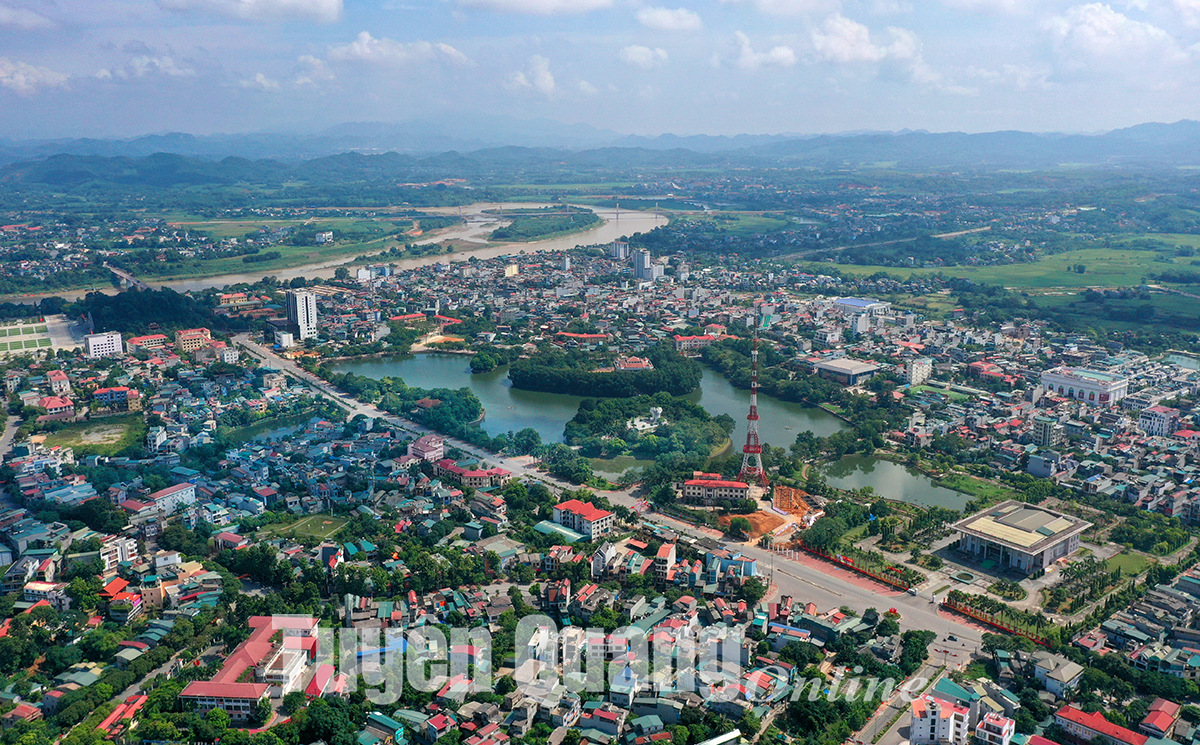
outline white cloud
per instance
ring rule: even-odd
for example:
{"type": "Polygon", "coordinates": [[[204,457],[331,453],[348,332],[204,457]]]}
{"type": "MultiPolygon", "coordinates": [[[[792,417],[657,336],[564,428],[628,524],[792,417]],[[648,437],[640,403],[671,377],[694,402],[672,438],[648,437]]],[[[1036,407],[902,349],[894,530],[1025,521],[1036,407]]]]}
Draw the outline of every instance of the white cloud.
{"type": "Polygon", "coordinates": [[[250,20],[273,20],[310,19],[322,22],[332,22],[340,20],[343,12],[343,0],[158,0],[159,6],[169,11],[188,13],[196,12],[209,13],[250,20]]]}
{"type": "Polygon", "coordinates": [[[177,63],[173,57],[166,55],[139,54],[129,60],[127,69],[119,70],[117,74],[121,77],[144,77],[159,74],[169,77],[191,77],[196,75],[196,69],[177,63]]]}
{"type": "Polygon", "coordinates": [[[1105,64],[1127,69],[1132,64],[1176,64],[1188,61],[1188,56],[1165,30],[1151,24],[1131,19],[1104,3],[1090,3],[1069,8],[1064,14],[1050,18],[1043,25],[1055,42],[1058,50],[1079,66],[1105,64]]]}
{"type": "Polygon", "coordinates": [[[449,44],[422,41],[410,42],[401,42],[386,38],[374,38],[364,30],[350,43],[332,47],[329,53],[330,60],[382,64],[399,64],[436,59],[443,59],[460,65],[468,63],[467,57],[449,44]]]}
{"type": "Polygon", "coordinates": [[[0,27],[6,26],[26,30],[32,30],[52,28],[55,24],[48,18],[28,8],[4,4],[0,3],[0,27]]]}
{"type": "Polygon", "coordinates": [[[279,90],[281,86],[279,82],[266,76],[261,72],[256,74],[253,78],[241,80],[239,84],[242,88],[266,90],[271,91],[279,90]]]}
{"type": "Polygon", "coordinates": [[[599,93],[599,89],[584,79],[577,82],[577,89],[585,95],[592,96],[599,93]]]}
{"type": "Polygon", "coordinates": [[[812,41],[815,52],[822,59],[841,63],[854,62],[877,62],[887,57],[887,50],[874,44],[871,40],[869,28],[838,13],[826,19],[821,28],[812,32],[812,41]]]}
{"type": "Polygon", "coordinates": [[[650,6],[640,9],[636,14],[638,21],[644,26],[658,30],[671,31],[699,31],[703,26],[700,17],[695,13],[685,8],[670,9],[650,6]]]}
{"type": "Polygon", "coordinates": [[[44,88],[60,87],[66,84],[68,77],[44,67],[35,66],[22,62],[0,57],[0,87],[8,89],[22,95],[30,95],[44,88]]]}
{"type": "Polygon", "coordinates": [[[565,15],[586,13],[611,7],[613,3],[612,0],[459,0],[460,6],[501,13],[508,13],[526,15],[565,15]]]}
{"type": "Polygon", "coordinates": [[[312,55],[303,55],[296,59],[302,68],[293,80],[294,85],[313,85],[320,81],[332,80],[335,76],[324,61],[312,55]]]}
{"type": "Polygon", "coordinates": [[[748,36],[739,30],[735,33],[739,46],[739,52],[736,63],[739,68],[746,70],[753,70],[762,67],[791,67],[798,61],[793,48],[783,45],[779,45],[763,52],[755,52],[748,36]]]}
{"type": "Polygon", "coordinates": [[[548,59],[539,55],[535,55],[529,59],[526,69],[514,73],[509,77],[508,87],[519,89],[532,89],[549,96],[555,91],[556,85],[554,77],[550,70],[550,63],[548,59]]]}
{"type": "Polygon", "coordinates": [[[619,56],[622,60],[628,64],[648,70],[665,62],[668,58],[667,52],[660,48],[651,48],[643,46],[631,45],[622,49],[619,56]]]}

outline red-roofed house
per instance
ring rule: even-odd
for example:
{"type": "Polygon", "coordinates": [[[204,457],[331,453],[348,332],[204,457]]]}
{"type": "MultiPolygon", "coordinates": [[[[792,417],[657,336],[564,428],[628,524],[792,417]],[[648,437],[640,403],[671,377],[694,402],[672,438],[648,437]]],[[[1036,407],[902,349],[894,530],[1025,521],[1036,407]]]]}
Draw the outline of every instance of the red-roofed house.
{"type": "Polygon", "coordinates": [[[1151,705],[1148,713],[1139,725],[1139,729],[1144,733],[1153,737],[1168,739],[1172,739],[1181,709],[1180,704],[1157,697],[1151,705]]]}
{"type": "Polygon", "coordinates": [[[38,406],[46,410],[48,414],[43,417],[39,417],[39,420],[52,420],[73,418],[75,414],[75,405],[69,398],[58,396],[49,396],[41,398],[38,402],[38,406]]]}
{"type": "Polygon", "coordinates": [[[19,721],[33,721],[42,718],[42,711],[37,707],[27,703],[18,703],[14,709],[3,715],[2,720],[5,729],[12,727],[19,721]]]}
{"type": "Polygon", "coordinates": [[[1098,736],[1103,736],[1113,743],[1120,743],[1124,745],[1144,745],[1149,737],[1110,722],[1099,713],[1088,713],[1069,705],[1061,708],[1055,715],[1055,722],[1073,737],[1081,741],[1088,742],[1098,736]]]}
{"type": "Polygon", "coordinates": [[[231,549],[235,550],[243,548],[250,545],[249,538],[230,532],[221,532],[216,537],[217,544],[220,549],[231,549]]]}
{"type": "Polygon", "coordinates": [[[691,479],[684,482],[681,496],[685,501],[696,502],[709,506],[725,500],[740,500],[748,498],[749,492],[749,486],[746,482],[712,479],[691,479]]]}
{"type": "Polygon", "coordinates": [[[910,742],[916,745],[930,745],[950,743],[954,745],[966,745],[970,737],[969,725],[970,713],[966,707],[940,700],[926,693],[912,702],[912,718],[909,736],[910,742]]]}
{"type": "Polygon", "coordinates": [[[585,503],[573,499],[554,506],[553,521],[570,529],[582,534],[592,540],[604,536],[614,530],[615,520],[613,513],[596,507],[591,503],[585,503]]]}
{"type": "Polygon", "coordinates": [[[223,708],[234,722],[246,722],[252,714],[259,700],[272,693],[280,697],[298,688],[307,661],[315,650],[315,644],[301,645],[287,642],[290,637],[315,638],[318,619],[309,617],[255,616],[248,619],[248,625],[254,630],[248,639],[241,644],[227,657],[221,670],[209,681],[193,681],[184,688],[179,697],[194,704],[201,715],[214,708],[223,708]],[[273,641],[276,633],[282,635],[278,641],[273,641]]]}

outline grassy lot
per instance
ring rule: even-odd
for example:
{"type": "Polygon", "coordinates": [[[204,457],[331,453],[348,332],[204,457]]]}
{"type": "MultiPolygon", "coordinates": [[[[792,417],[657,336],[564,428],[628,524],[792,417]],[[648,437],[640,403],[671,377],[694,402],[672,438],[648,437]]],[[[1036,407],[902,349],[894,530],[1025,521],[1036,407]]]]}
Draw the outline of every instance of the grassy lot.
{"type": "Polygon", "coordinates": [[[273,228],[295,227],[306,225],[324,230],[338,231],[351,230],[355,232],[377,233],[385,231],[390,231],[393,227],[390,222],[370,219],[342,218],[312,218],[305,220],[256,220],[252,219],[230,220],[179,220],[177,223],[188,228],[206,233],[216,238],[240,238],[265,226],[273,228]]]}
{"type": "Polygon", "coordinates": [[[321,514],[308,516],[294,523],[283,525],[271,525],[264,528],[259,532],[290,536],[294,535],[298,537],[308,536],[320,540],[327,540],[338,532],[347,522],[344,518],[321,514]]]}
{"type": "Polygon", "coordinates": [[[935,386],[920,385],[909,388],[908,391],[914,394],[923,393],[937,393],[948,397],[953,401],[958,401],[970,398],[967,394],[946,390],[935,386]]]}
{"type": "Polygon", "coordinates": [[[938,485],[970,495],[975,498],[981,498],[991,502],[997,502],[1009,499],[1020,499],[1020,494],[1012,489],[995,484],[964,474],[951,474],[937,481],[938,485]]]}
{"type": "Polygon", "coordinates": [[[129,448],[140,445],[145,439],[146,427],[142,414],[132,413],[127,415],[99,418],[91,421],[68,424],[59,430],[48,434],[44,443],[48,446],[60,446],[73,448],[76,456],[92,454],[106,456],[116,455],[129,448]]]}
{"type": "Polygon", "coordinates": [[[1105,567],[1107,571],[1113,571],[1118,567],[1121,569],[1123,577],[1130,577],[1138,575],[1147,570],[1152,562],[1149,559],[1139,554],[1125,553],[1121,553],[1110,558],[1105,563],[1105,567]]]}
{"type": "Polygon", "coordinates": [[[595,458],[589,459],[594,472],[604,476],[617,477],[621,475],[627,470],[633,468],[646,468],[653,464],[654,460],[640,459],[629,456],[620,456],[609,459],[595,458]]]}
{"type": "MultiPolygon", "coordinates": [[[[845,274],[862,275],[884,272],[896,277],[925,276],[936,273],[966,278],[977,282],[1030,290],[1066,287],[1071,288],[1133,286],[1141,284],[1144,277],[1170,266],[1154,262],[1157,253],[1116,248],[1087,248],[1047,256],[1034,263],[978,267],[946,267],[934,269],[837,264],[837,269],[845,274]],[[1086,268],[1085,273],[1079,274],[1067,268],[1082,263],[1086,268]]],[[[812,264],[812,271],[828,270],[830,264],[812,264]]]]}
{"type": "Polygon", "coordinates": [[[1143,327],[1148,323],[1193,330],[1195,320],[1200,314],[1200,299],[1171,294],[1153,293],[1148,298],[1106,299],[1102,302],[1090,302],[1080,292],[1038,295],[1034,300],[1040,307],[1056,310],[1098,327],[1121,330],[1143,327]]]}
{"type": "Polygon", "coordinates": [[[348,258],[367,253],[378,252],[400,245],[393,239],[383,237],[359,243],[337,244],[328,244],[320,246],[271,246],[268,251],[277,251],[282,255],[276,259],[255,263],[244,263],[240,255],[199,261],[197,265],[190,262],[182,264],[178,270],[173,270],[168,274],[147,274],[145,278],[157,281],[173,279],[213,276],[228,274],[248,274],[258,276],[267,276],[278,270],[341,258],[348,258]]]}

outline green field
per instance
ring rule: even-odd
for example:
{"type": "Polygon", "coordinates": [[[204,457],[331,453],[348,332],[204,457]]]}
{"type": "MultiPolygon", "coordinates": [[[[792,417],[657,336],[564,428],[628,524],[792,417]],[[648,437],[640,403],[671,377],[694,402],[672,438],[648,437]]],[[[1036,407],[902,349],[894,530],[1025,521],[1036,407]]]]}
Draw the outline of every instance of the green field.
{"type": "Polygon", "coordinates": [[[595,458],[589,459],[594,472],[603,476],[613,478],[619,477],[627,470],[633,468],[645,468],[654,464],[653,460],[638,459],[631,456],[620,456],[610,459],[595,458]]]}
{"type": "Polygon", "coordinates": [[[1145,571],[1150,566],[1151,561],[1147,558],[1138,554],[1124,553],[1112,557],[1105,561],[1105,569],[1110,572],[1119,567],[1124,577],[1130,577],[1138,575],[1145,571]]]}
{"type": "Polygon", "coordinates": [[[985,481],[965,474],[950,474],[937,481],[938,485],[994,503],[1008,499],[1020,499],[1020,494],[1012,489],[985,481]]]}
{"type": "MultiPolygon", "coordinates": [[[[1046,256],[1033,263],[977,267],[956,266],[933,269],[837,264],[836,268],[842,273],[854,275],[870,275],[880,271],[901,278],[927,276],[935,274],[965,278],[979,283],[1003,285],[1010,288],[1031,290],[1058,288],[1115,287],[1139,286],[1149,276],[1174,265],[1155,262],[1158,253],[1115,248],[1088,248],[1046,256]],[[1067,268],[1081,264],[1086,268],[1082,275],[1067,268]]],[[[828,271],[830,265],[820,263],[809,265],[813,272],[828,271]]],[[[1144,237],[1164,237],[1152,235],[1144,237]]]]}
{"type": "Polygon", "coordinates": [[[389,222],[381,220],[349,218],[314,218],[306,220],[250,219],[228,220],[181,219],[177,223],[188,228],[206,233],[216,238],[240,238],[263,227],[279,228],[290,227],[309,226],[324,230],[334,230],[336,239],[338,231],[352,230],[356,232],[378,233],[384,231],[390,231],[393,227],[389,222]]]}
{"type": "Polygon", "coordinates": [[[344,518],[321,514],[308,516],[294,523],[283,525],[272,525],[263,528],[260,532],[288,536],[294,535],[298,537],[308,536],[320,540],[326,540],[333,536],[348,522],[344,518]]]}
{"type": "Polygon", "coordinates": [[[53,446],[72,447],[77,455],[97,455],[112,456],[132,447],[142,444],[147,429],[142,414],[132,413],[119,416],[101,418],[86,422],[72,423],[46,436],[45,445],[49,447],[53,446]]]}

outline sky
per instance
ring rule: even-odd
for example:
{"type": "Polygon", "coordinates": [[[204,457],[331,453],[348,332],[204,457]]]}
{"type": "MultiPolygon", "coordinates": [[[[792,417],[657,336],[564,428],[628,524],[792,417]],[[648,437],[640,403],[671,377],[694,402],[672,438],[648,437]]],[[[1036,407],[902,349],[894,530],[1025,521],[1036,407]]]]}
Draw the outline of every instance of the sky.
{"type": "Polygon", "coordinates": [[[466,120],[483,115],[559,121],[634,134],[804,134],[875,130],[1094,132],[1145,122],[1200,118],[1200,0],[1133,0],[1108,3],[1065,0],[0,0],[0,138],[127,137],[150,133],[314,132],[339,123],[466,120]]]}

